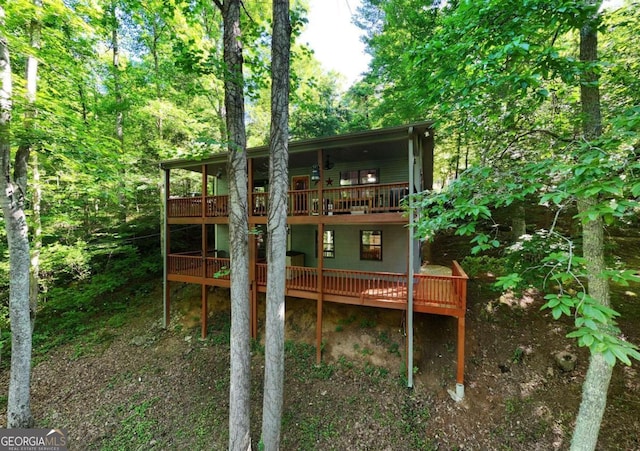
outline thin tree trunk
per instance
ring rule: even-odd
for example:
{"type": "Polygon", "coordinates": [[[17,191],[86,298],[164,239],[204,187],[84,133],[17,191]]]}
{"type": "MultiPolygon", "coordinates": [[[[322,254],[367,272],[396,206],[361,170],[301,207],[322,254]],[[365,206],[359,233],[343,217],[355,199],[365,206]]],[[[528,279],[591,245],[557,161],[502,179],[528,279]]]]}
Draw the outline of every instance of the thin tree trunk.
{"type": "Polygon", "coordinates": [[[30,276],[30,300],[31,324],[32,332],[35,325],[35,321],[37,309],[40,287],[39,269],[40,257],[42,246],[41,200],[42,197],[41,190],[39,164],[37,153],[34,153],[32,159],[32,171],[33,175],[31,192],[32,196],[32,215],[31,220],[33,225],[30,276]]]}
{"type": "MultiPolygon", "coordinates": [[[[582,397],[570,448],[574,451],[594,450],[596,446],[601,423],[606,405],[608,388],[612,373],[613,367],[607,363],[601,353],[591,353],[589,364],[583,387],[582,397]]],[[[609,285],[606,279],[599,276],[606,268],[604,258],[604,229],[602,219],[584,221],[582,230],[583,236],[583,255],[586,260],[588,279],[588,285],[589,295],[606,306],[609,306],[609,285]]],[[[595,199],[583,199],[578,201],[578,212],[583,214],[596,204],[595,199]]]]}
{"type": "MultiPolygon", "coordinates": [[[[112,0],[110,7],[111,34],[112,56],[112,65],[114,81],[115,108],[116,112],[115,121],[115,134],[119,144],[121,156],[124,156],[124,128],[122,88],[121,84],[119,59],[120,55],[119,46],[119,24],[117,14],[117,4],[112,0]]],[[[119,198],[121,221],[126,222],[127,216],[126,193],[126,171],[124,163],[123,167],[122,179],[119,185],[119,198]]]]}
{"type": "Polygon", "coordinates": [[[81,104],[82,110],[82,114],[83,122],[86,126],[88,123],[88,118],[87,107],[84,90],[81,84],[79,84],[78,87],[78,92],[81,104]]]}
{"type": "MultiPolygon", "coordinates": [[[[30,407],[30,384],[32,339],[29,309],[29,252],[28,231],[24,207],[24,190],[27,186],[18,186],[11,181],[10,164],[11,152],[10,143],[11,101],[12,91],[10,57],[7,42],[5,36],[0,36],[0,160],[1,164],[0,185],[0,196],[9,248],[10,282],[9,304],[12,340],[11,363],[7,412],[7,428],[29,428],[33,423],[30,407]]],[[[17,176],[26,179],[26,165],[16,165],[17,176]]],[[[4,18],[4,10],[0,5],[0,23],[4,18]]]]}
{"type": "MultiPolygon", "coordinates": [[[[161,88],[159,64],[158,45],[160,37],[160,31],[158,30],[157,13],[153,19],[152,28],[153,34],[151,44],[151,49],[154,65],[154,70],[156,94],[156,99],[159,100],[162,98],[162,92],[161,88]]],[[[163,138],[163,113],[158,111],[158,115],[156,118],[156,126],[158,137],[161,141],[163,138]]]]}
{"type": "Polygon", "coordinates": [[[224,78],[226,119],[229,143],[228,170],[230,206],[229,216],[231,271],[231,347],[229,409],[229,450],[246,451],[251,448],[250,425],[250,316],[248,258],[247,160],[246,149],[246,134],[244,120],[243,69],[243,59],[241,41],[240,0],[228,0],[223,3],[214,0],[223,13],[224,39],[224,58],[226,69],[224,78]]]}
{"type": "Polygon", "coordinates": [[[271,67],[272,84],[271,95],[270,158],[269,173],[269,207],[267,227],[267,264],[266,326],[265,349],[265,371],[263,405],[262,440],[265,451],[279,450],[283,397],[284,364],[285,294],[285,274],[287,239],[288,140],[289,76],[291,27],[289,17],[289,0],[273,0],[272,62],[271,67]]]}
{"type": "MultiPolygon", "coordinates": [[[[574,451],[583,451],[595,449],[602,419],[606,405],[608,388],[613,369],[605,360],[601,353],[591,353],[589,366],[583,386],[582,398],[570,447],[574,451]]],[[[583,255],[586,261],[589,296],[604,305],[609,306],[609,281],[599,275],[605,270],[604,251],[604,227],[602,218],[589,219],[585,214],[582,227],[583,239],[583,255]]],[[[597,73],[593,70],[588,70],[583,76],[580,92],[583,117],[583,132],[585,140],[590,141],[599,137],[602,131],[599,87],[597,73]]],[[[580,31],[580,60],[585,63],[592,64],[597,61],[597,36],[598,14],[595,8],[594,16],[588,19],[580,31]]],[[[578,198],[578,211],[583,214],[593,208],[597,202],[596,198],[578,198]]],[[[587,0],[585,4],[599,6],[601,2],[587,0]]]]}
{"type": "Polygon", "coordinates": [[[511,219],[512,223],[512,239],[514,242],[518,241],[520,237],[526,234],[526,212],[524,202],[518,202],[513,205],[512,211],[512,215],[511,219]]]}
{"type": "MultiPolygon", "coordinates": [[[[40,254],[42,246],[42,231],[40,210],[41,204],[41,191],[39,165],[37,155],[35,152],[31,158],[33,179],[32,192],[32,212],[31,219],[33,228],[30,275],[30,294],[31,328],[34,328],[39,292],[39,270],[40,254]]],[[[28,160],[33,150],[33,138],[34,120],[37,114],[36,105],[38,61],[34,54],[30,54],[27,59],[26,70],[26,92],[28,107],[25,116],[24,126],[28,141],[18,153],[25,155],[28,160]]],[[[30,44],[35,53],[40,47],[41,35],[41,24],[36,16],[30,23],[30,44]]],[[[32,0],[38,11],[42,8],[42,0],[32,0]]]]}

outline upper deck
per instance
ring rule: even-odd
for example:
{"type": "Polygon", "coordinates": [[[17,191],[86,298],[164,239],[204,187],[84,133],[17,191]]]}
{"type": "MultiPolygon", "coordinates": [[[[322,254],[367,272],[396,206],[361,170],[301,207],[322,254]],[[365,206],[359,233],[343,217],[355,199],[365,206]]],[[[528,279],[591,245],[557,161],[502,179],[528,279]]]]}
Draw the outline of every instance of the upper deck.
{"type": "MultiPolygon", "coordinates": [[[[433,133],[429,121],[412,125],[294,142],[289,143],[288,175],[289,179],[288,208],[289,223],[355,223],[359,222],[406,223],[401,202],[411,193],[431,188],[433,168],[433,133]]],[[[226,153],[220,153],[200,161],[176,160],[163,162],[162,167],[165,171],[166,216],[169,223],[227,223],[230,210],[226,153]]],[[[250,222],[258,224],[265,222],[269,204],[269,147],[263,146],[247,150],[247,203],[250,222]]]]}
{"type": "MultiPolygon", "coordinates": [[[[404,200],[409,192],[409,182],[384,184],[372,184],[365,186],[330,188],[322,190],[316,189],[291,190],[288,194],[288,216],[300,219],[304,217],[350,215],[358,216],[365,215],[376,215],[379,222],[408,222],[402,214],[404,200]]],[[[170,222],[190,222],[195,219],[229,218],[229,196],[225,194],[193,197],[172,197],[167,200],[167,216],[170,222]]],[[[266,217],[269,204],[269,192],[252,192],[248,211],[250,216],[254,217],[254,222],[261,223],[260,218],[266,217]]],[[[341,216],[340,222],[349,222],[347,218],[341,216]]],[[[213,220],[208,222],[221,222],[213,220]]]]}

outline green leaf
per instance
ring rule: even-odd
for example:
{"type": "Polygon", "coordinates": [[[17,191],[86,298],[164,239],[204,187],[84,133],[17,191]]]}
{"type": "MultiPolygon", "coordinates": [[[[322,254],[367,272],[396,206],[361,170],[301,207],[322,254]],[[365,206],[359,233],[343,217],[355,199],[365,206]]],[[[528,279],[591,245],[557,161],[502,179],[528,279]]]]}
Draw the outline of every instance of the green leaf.
{"type": "Polygon", "coordinates": [[[610,366],[614,366],[616,361],[616,357],[610,349],[608,349],[602,353],[605,360],[610,366]]]}
{"type": "Polygon", "coordinates": [[[584,334],[586,335],[582,336],[582,341],[584,346],[589,347],[593,344],[594,340],[593,336],[589,334],[584,334]]]}
{"type": "Polygon", "coordinates": [[[628,366],[630,366],[631,362],[627,354],[627,350],[620,346],[614,345],[613,345],[609,348],[612,352],[617,358],[619,360],[628,366]]]}

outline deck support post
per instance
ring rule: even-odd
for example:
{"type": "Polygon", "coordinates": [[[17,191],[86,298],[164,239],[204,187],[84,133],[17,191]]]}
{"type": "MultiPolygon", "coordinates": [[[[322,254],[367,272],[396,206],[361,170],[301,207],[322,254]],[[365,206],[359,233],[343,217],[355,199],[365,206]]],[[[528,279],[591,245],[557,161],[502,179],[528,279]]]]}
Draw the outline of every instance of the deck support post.
{"type": "Polygon", "coordinates": [[[163,327],[165,329],[167,329],[170,323],[170,283],[165,276],[163,293],[164,297],[164,306],[163,327]]]}
{"type": "Polygon", "coordinates": [[[168,280],[168,255],[170,251],[168,219],[168,203],[170,187],[170,169],[164,169],[163,183],[161,188],[162,204],[161,250],[162,251],[163,267],[163,328],[167,328],[170,322],[170,284],[168,280]]]}
{"type": "Polygon", "coordinates": [[[457,355],[457,363],[456,386],[455,392],[449,389],[450,396],[457,402],[464,400],[464,367],[465,345],[465,316],[457,316],[458,330],[457,355]]]}
{"type": "Polygon", "coordinates": [[[414,216],[412,211],[413,205],[414,183],[414,128],[410,127],[408,133],[408,163],[409,185],[409,216],[408,239],[407,298],[407,339],[408,343],[407,358],[407,387],[413,388],[413,340],[414,336],[413,325],[413,292],[414,262],[415,256],[413,238],[413,220],[414,216]]]}
{"type": "Polygon", "coordinates": [[[324,250],[323,246],[324,240],[324,225],[321,221],[318,225],[318,233],[316,246],[318,250],[317,281],[318,292],[317,307],[316,341],[316,360],[318,364],[321,362],[322,355],[322,324],[323,308],[324,286],[323,268],[324,262],[324,250]]]}
{"type": "Polygon", "coordinates": [[[208,291],[207,286],[203,283],[201,286],[201,297],[202,295],[201,304],[201,338],[204,339],[207,337],[207,327],[208,305],[208,298],[207,300],[208,291]]]}
{"type": "Polygon", "coordinates": [[[256,270],[257,255],[256,250],[256,240],[255,235],[250,233],[249,236],[249,280],[250,326],[251,338],[256,339],[257,337],[257,293],[256,270]]]}
{"type": "Polygon", "coordinates": [[[206,199],[208,188],[207,184],[208,180],[207,167],[205,163],[201,167],[202,176],[201,187],[201,201],[202,209],[201,213],[202,217],[201,234],[201,246],[202,268],[202,276],[203,280],[201,286],[201,338],[205,339],[207,335],[207,318],[208,314],[207,301],[207,287],[205,283],[207,275],[208,238],[207,233],[207,225],[205,221],[207,207],[206,203],[206,199]]]}

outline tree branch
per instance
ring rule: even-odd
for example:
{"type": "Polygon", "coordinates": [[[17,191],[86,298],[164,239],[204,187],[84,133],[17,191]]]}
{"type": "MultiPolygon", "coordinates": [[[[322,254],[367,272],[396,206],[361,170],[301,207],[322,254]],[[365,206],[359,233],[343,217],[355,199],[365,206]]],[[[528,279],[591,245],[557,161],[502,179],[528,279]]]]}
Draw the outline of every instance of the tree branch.
{"type": "Polygon", "coordinates": [[[245,5],[243,1],[241,1],[240,4],[246,15],[247,15],[251,22],[255,22],[247,10],[245,5]]]}
{"type": "Polygon", "coordinates": [[[535,134],[541,134],[550,136],[553,138],[563,142],[570,143],[574,141],[574,139],[565,138],[552,131],[544,129],[534,129],[519,134],[514,137],[507,145],[502,151],[499,156],[499,159],[503,158],[506,152],[511,148],[513,144],[528,136],[535,134]]]}

